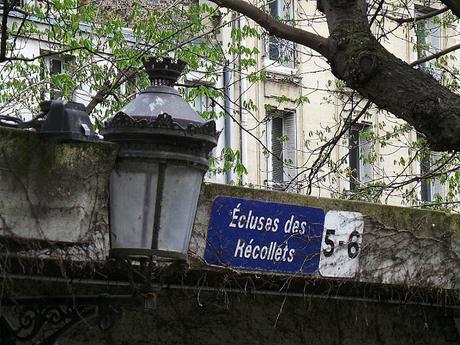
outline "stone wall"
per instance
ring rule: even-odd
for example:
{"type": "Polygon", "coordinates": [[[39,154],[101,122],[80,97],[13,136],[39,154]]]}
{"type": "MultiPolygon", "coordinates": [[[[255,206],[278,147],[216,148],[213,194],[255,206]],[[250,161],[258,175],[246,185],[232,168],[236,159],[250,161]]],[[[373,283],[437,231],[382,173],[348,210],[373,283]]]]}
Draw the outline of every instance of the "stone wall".
{"type": "Polygon", "coordinates": [[[0,127],[0,235],[18,241],[22,240],[26,241],[35,240],[42,243],[56,242],[74,244],[89,244],[104,236],[108,232],[107,199],[108,179],[117,155],[117,146],[107,143],[60,143],[42,139],[34,132],[0,127]]]}
{"type": "Polygon", "coordinates": [[[444,311],[417,306],[377,304],[352,301],[342,301],[305,297],[245,295],[244,293],[204,292],[198,288],[194,291],[182,290],[168,290],[161,293],[156,310],[149,314],[138,310],[125,311],[119,323],[111,330],[104,333],[95,326],[81,325],[60,341],[58,345],[148,345],[153,344],[192,345],[329,345],[437,345],[458,344],[459,339],[454,324],[455,320],[444,311]]]}
{"type": "MultiPolygon", "coordinates": [[[[460,339],[458,334],[460,271],[460,215],[422,210],[320,198],[221,185],[203,184],[189,250],[189,267],[169,270],[163,267],[155,273],[153,286],[159,291],[156,308],[147,314],[138,306],[125,306],[114,328],[104,333],[97,328],[98,317],[86,319],[59,340],[58,345],[86,345],[204,344],[370,344],[459,344],[460,339]],[[212,204],[218,195],[244,199],[321,208],[326,212],[332,210],[360,212],[364,218],[364,230],[358,271],[355,277],[340,279],[325,278],[316,273],[310,275],[290,274],[208,266],[203,259],[212,204]]],[[[4,249],[2,258],[3,296],[14,297],[32,295],[55,295],[120,294],[128,296],[134,291],[128,279],[115,281],[107,267],[107,181],[117,153],[117,147],[108,143],[90,144],[67,144],[44,141],[31,132],[0,128],[0,242],[4,249]],[[12,242],[58,244],[55,259],[46,261],[52,251],[22,251],[10,256],[12,242]],[[95,255],[83,257],[72,253],[71,248],[92,250],[95,255]]],[[[6,308],[0,308],[0,316],[7,315],[6,308]]]]}
{"type": "Polygon", "coordinates": [[[334,210],[362,212],[364,219],[364,232],[362,242],[362,251],[359,258],[359,270],[353,281],[383,284],[394,284],[420,287],[446,289],[460,289],[460,216],[456,214],[447,214],[440,212],[351,201],[311,197],[292,194],[219,185],[204,185],[202,191],[189,253],[195,259],[194,263],[202,267],[208,227],[213,200],[218,196],[224,195],[246,199],[270,201],[278,203],[322,208],[325,212],[334,210]]]}

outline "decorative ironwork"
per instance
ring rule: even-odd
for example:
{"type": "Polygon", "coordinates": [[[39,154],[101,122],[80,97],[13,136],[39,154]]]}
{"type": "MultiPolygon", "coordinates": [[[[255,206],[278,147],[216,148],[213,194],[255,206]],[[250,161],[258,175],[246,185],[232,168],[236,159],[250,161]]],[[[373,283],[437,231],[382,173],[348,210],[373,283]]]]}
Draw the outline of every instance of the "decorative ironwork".
{"type": "Polygon", "coordinates": [[[151,56],[151,57],[146,58],[143,62],[145,70],[148,75],[151,82],[154,86],[165,85],[172,86],[177,81],[184,69],[186,65],[184,61],[180,60],[174,60],[170,58],[159,58],[151,56]]]}
{"type": "MultiPolygon", "coordinates": [[[[5,345],[32,344],[43,345],[54,345],[58,338],[70,328],[83,321],[95,318],[98,325],[101,330],[105,331],[113,327],[120,314],[119,310],[113,306],[114,301],[111,297],[101,296],[80,297],[73,297],[33,298],[27,297],[11,300],[2,300],[2,316],[0,316],[0,344],[5,345]]],[[[119,301],[127,301],[132,300],[132,296],[118,296],[119,301]]]]}
{"type": "Polygon", "coordinates": [[[149,124],[152,128],[176,129],[178,129],[183,130],[182,126],[180,126],[177,122],[173,121],[173,117],[165,113],[161,113],[163,114],[159,114],[156,118],[152,120],[149,124]]]}
{"type": "Polygon", "coordinates": [[[42,306],[35,308],[29,307],[25,308],[19,307],[14,307],[10,314],[17,316],[16,322],[10,323],[3,315],[0,319],[1,342],[6,344],[29,343],[34,339],[39,338],[43,338],[39,344],[52,344],[59,336],[63,332],[63,328],[67,329],[81,321],[95,312],[95,308],[87,307],[78,307],[74,308],[70,307],[55,306],[49,307],[42,306]]]}
{"type": "Polygon", "coordinates": [[[134,116],[130,116],[123,112],[118,112],[114,117],[107,122],[106,126],[109,128],[115,128],[119,129],[124,128],[151,129],[160,129],[177,130],[182,131],[186,135],[202,134],[205,135],[216,135],[216,126],[214,121],[207,122],[202,125],[188,124],[185,128],[175,121],[171,115],[164,113],[160,114],[156,117],[134,116]]]}
{"type": "Polygon", "coordinates": [[[217,136],[221,133],[219,132],[216,134],[216,126],[214,121],[211,121],[207,122],[201,126],[197,126],[190,124],[188,125],[187,129],[186,129],[188,133],[195,134],[212,135],[217,135],[217,136]]]}

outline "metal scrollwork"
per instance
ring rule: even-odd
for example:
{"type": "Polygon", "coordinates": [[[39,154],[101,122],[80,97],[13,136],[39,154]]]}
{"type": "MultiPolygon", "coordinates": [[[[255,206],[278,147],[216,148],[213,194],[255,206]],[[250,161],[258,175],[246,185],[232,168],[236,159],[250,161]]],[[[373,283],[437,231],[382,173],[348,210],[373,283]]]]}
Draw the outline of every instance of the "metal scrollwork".
{"type": "Polygon", "coordinates": [[[40,306],[34,307],[28,306],[26,307],[16,306],[0,318],[0,339],[2,345],[6,344],[11,345],[23,343],[30,344],[32,340],[40,339],[39,344],[49,344],[56,340],[62,331],[83,320],[97,311],[95,307],[89,306],[80,307],[58,306],[40,306]]]}
{"type": "Polygon", "coordinates": [[[116,115],[106,123],[106,126],[113,128],[137,127],[136,126],[136,120],[132,117],[123,112],[119,111],[121,112],[116,113],[116,115]]]}
{"type": "Polygon", "coordinates": [[[184,130],[184,128],[177,123],[178,122],[173,121],[172,117],[168,114],[164,113],[158,115],[154,120],[150,122],[149,127],[154,128],[175,129],[184,130]]]}
{"type": "Polygon", "coordinates": [[[215,135],[216,131],[215,122],[210,121],[200,126],[194,124],[190,124],[185,128],[175,121],[173,120],[172,116],[166,113],[159,114],[157,117],[130,116],[125,113],[120,111],[107,123],[107,126],[111,128],[128,128],[149,129],[147,128],[156,129],[167,129],[183,131],[187,135],[200,134],[211,135],[215,135]]]}
{"type": "Polygon", "coordinates": [[[165,113],[160,114],[156,117],[146,117],[138,116],[134,117],[127,114],[123,112],[118,112],[110,121],[108,124],[109,127],[114,128],[153,128],[176,129],[183,129],[178,123],[174,122],[171,116],[165,113]]]}
{"type": "Polygon", "coordinates": [[[26,304],[24,305],[12,303],[9,307],[2,306],[2,314],[0,317],[0,345],[6,345],[33,344],[42,345],[53,345],[58,338],[71,327],[81,322],[90,318],[97,317],[97,322],[100,329],[105,331],[111,328],[115,323],[119,316],[120,312],[105,299],[95,299],[90,303],[86,302],[82,304],[74,303],[66,303],[56,304],[44,302],[40,304],[26,304]]]}

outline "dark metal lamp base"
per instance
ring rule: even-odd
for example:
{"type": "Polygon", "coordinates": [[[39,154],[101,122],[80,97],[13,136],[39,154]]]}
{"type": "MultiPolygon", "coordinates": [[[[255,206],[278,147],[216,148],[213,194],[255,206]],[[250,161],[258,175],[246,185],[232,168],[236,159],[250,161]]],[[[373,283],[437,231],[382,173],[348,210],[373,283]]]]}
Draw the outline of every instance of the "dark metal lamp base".
{"type": "Polygon", "coordinates": [[[134,259],[138,258],[140,259],[149,258],[153,258],[159,261],[187,261],[187,255],[183,253],[171,251],[166,251],[154,249],[149,249],[127,248],[112,248],[109,252],[109,258],[129,258],[134,259]]]}

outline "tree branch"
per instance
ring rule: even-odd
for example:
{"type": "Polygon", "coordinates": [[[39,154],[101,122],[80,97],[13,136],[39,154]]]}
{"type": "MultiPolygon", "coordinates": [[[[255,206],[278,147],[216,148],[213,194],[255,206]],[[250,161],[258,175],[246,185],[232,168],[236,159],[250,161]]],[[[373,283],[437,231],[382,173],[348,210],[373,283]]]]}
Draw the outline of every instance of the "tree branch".
{"type": "MultiPolygon", "coordinates": [[[[333,74],[379,107],[388,111],[412,125],[420,132],[425,134],[432,148],[439,151],[448,150],[460,150],[460,96],[446,89],[432,77],[397,58],[382,46],[371,32],[364,0],[318,0],[319,9],[326,15],[330,36],[326,38],[279,22],[262,10],[243,0],[210,0],[219,5],[236,11],[252,19],[273,35],[295,42],[313,49],[328,59],[333,74]]],[[[439,57],[458,48],[454,46],[425,59],[439,57]]],[[[460,9],[460,1],[457,6],[453,5],[450,9],[460,9]]],[[[450,0],[443,0],[444,4],[450,0]]]]}
{"type": "Polygon", "coordinates": [[[436,10],[430,12],[422,15],[420,15],[414,18],[413,17],[403,18],[398,18],[387,15],[385,15],[385,17],[399,24],[415,22],[428,19],[448,11],[450,7],[443,7],[443,8],[436,10]]]}
{"type": "MultiPolygon", "coordinates": [[[[2,6],[0,6],[0,10],[2,10],[2,16],[0,30],[0,63],[8,60],[6,57],[6,50],[8,35],[8,26],[7,28],[9,12],[13,11],[20,12],[24,14],[25,12],[17,8],[19,0],[15,0],[7,1],[6,0],[1,2],[2,6]]],[[[22,23],[18,31],[18,35],[22,27],[22,23]]]]}
{"type": "Polygon", "coordinates": [[[440,1],[450,9],[452,13],[458,17],[460,17],[460,2],[457,0],[442,0],[440,1]]]}
{"type": "Polygon", "coordinates": [[[330,58],[329,40],[321,36],[292,26],[278,21],[270,15],[253,5],[242,0],[210,0],[220,6],[225,7],[240,13],[255,21],[271,35],[297,43],[310,48],[327,58],[330,58]]]}
{"type": "Polygon", "coordinates": [[[7,29],[8,17],[10,9],[10,7],[7,1],[5,1],[3,5],[2,18],[1,23],[0,52],[0,63],[5,61],[6,55],[6,45],[8,37],[7,29]]]}
{"type": "Polygon", "coordinates": [[[369,26],[372,26],[377,17],[378,14],[381,10],[385,2],[385,0],[381,0],[378,6],[369,22],[369,26]]]}
{"type": "Polygon", "coordinates": [[[436,59],[440,57],[458,49],[460,49],[460,44],[456,44],[458,45],[455,45],[440,51],[436,53],[422,58],[411,63],[410,62],[410,66],[415,66],[424,63],[433,59],[436,59]]]}
{"type": "MultiPolygon", "coordinates": [[[[329,61],[333,74],[338,78],[345,81],[348,86],[359,92],[379,107],[388,111],[411,124],[420,132],[425,134],[432,148],[439,151],[450,150],[460,150],[460,138],[458,134],[460,130],[460,96],[450,91],[440,84],[431,76],[414,68],[396,57],[383,47],[366,27],[363,16],[363,12],[359,7],[359,0],[322,0],[331,38],[337,41],[337,47],[329,61]]],[[[456,49],[452,46],[449,50],[456,49]]]]}
{"type": "Polygon", "coordinates": [[[131,69],[127,68],[129,69],[120,70],[115,78],[116,79],[112,82],[108,78],[104,83],[100,89],[92,99],[86,107],[86,111],[89,115],[93,111],[95,107],[103,101],[107,96],[111,94],[113,90],[119,87],[120,85],[131,77],[135,75],[138,71],[137,69],[131,69]]]}

